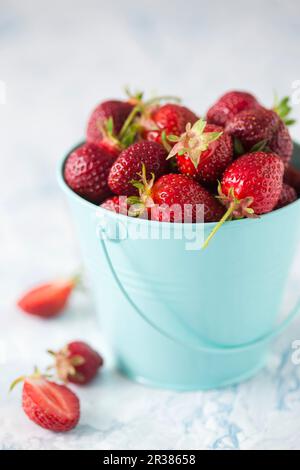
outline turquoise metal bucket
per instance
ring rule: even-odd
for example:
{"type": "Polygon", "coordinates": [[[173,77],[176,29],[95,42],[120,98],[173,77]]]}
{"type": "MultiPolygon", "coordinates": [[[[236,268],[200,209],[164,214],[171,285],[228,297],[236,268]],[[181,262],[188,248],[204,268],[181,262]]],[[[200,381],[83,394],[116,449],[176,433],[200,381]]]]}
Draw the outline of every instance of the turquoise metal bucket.
{"type": "MultiPolygon", "coordinates": [[[[271,340],[284,329],[300,309],[300,300],[282,322],[278,322],[290,268],[299,239],[300,219],[300,200],[260,218],[227,222],[205,250],[201,250],[201,241],[196,249],[187,249],[187,244],[202,234],[206,237],[216,224],[170,224],[131,218],[99,208],[76,195],[65,183],[63,177],[64,161],[59,170],[60,183],[66,193],[77,227],[85,264],[88,272],[103,330],[109,340],[115,355],[118,368],[131,378],[151,385],[180,390],[205,389],[219,387],[238,382],[251,376],[264,365],[271,340]]],[[[300,154],[298,146],[294,156],[294,165],[300,164],[300,154]]]]}

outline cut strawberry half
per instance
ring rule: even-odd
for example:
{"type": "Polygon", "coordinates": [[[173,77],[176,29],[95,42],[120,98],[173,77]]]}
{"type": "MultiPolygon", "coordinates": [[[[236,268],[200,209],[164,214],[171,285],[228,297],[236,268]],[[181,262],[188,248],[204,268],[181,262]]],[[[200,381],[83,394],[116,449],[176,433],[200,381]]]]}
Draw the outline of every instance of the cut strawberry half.
{"type": "Polygon", "coordinates": [[[78,423],[80,416],[80,405],[78,397],[67,387],[48,380],[35,369],[34,375],[27,377],[21,377],[12,384],[11,389],[18,383],[23,381],[22,406],[25,413],[30,419],[38,425],[46,429],[56,432],[65,432],[74,428],[78,423]]]}
{"type": "Polygon", "coordinates": [[[30,290],[18,300],[17,305],[25,312],[39,317],[48,318],[56,316],[64,309],[73,290],[80,280],[77,276],[70,279],[64,280],[58,280],[50,283],[46,283],[30,290]]]}

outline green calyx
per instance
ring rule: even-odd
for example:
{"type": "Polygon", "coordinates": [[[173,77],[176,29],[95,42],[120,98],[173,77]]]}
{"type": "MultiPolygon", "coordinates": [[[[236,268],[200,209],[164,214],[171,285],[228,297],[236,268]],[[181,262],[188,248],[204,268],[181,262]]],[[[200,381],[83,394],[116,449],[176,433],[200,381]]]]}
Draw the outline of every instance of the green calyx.
{"type": "Polygon", "coordinates": [[[170,142],[175,143],[175,144],[169,153],[167,160],[177,155],[188,155],[197,170],[197,168],[201,160],[201,154],[208,149],[210,144],[215,141],[219,139],[223,132],[205,132],[206,122],[202,119],[197,120],[192,127],[191,123],[186,124],[186,131],[179,137],[175,135],[168,135],[167,138],[170,142]]]}
{"type": "Polygon", "coordinates": [[[125,93],[129,99],[130,102],[134,104],[136,104],[142,101],[143,100],[144,92],[139,90],[140,91],[135,91],[133,94],[128,86],[127,85],[124,89],[125,93]]]}
{"type": "Polygon", "coordinates": [[[130,206],[128,212],[129,215],[135,217],[141,216],[145,211],[146,209],[155,206],[154,202],[152,198],[152,190],[155,178],[154,173],[151,173],[151,178],[147,181],[146,168],[143,162],[142,164],[142,171],[137,175],[141,178],[138,180],[132,180],[131,183],[138,190],[139,196],[131,196],[127,198],[127,202],[130,206]]]}
{"type": "Polygon", "coordinates": [[[118,135],[115,134],[114,129],[114,123],[111,115],[103,124],[97,123],[98,128],[100,132],[104,139],[110,142],[112,146],[120,150],[120,151],[126,148],[134,142],[138,133],[139,127],[134,123],[130,126],[125,126],[126,120],[121,131],[118,135]]]}
{"type": "Polygon", "coordinates": [[[254,210],[250,207],[254,201],[252,197],[247,197],[243,199],[239,199],[235,196],[233,187],[230,188],[226,197],[222,191],[221,184],[219,181],[218,187],[218,191],[219,195],[217,197],[223,205],[227,206],[227,210],[224,214],[220,220],[211,232],[203,244],[202,248],[206,248],[211,240],[217,232],[227,220],[236,219],[240,219],[245,217],[252,218],[256,218],[257,216],[254,212],[254,210]]]}
{"type": "Polygon", "coordinates": [[[292,110],[292,108],[290,105],[290,99],[288,96],[283,98],[282,100],[279,100],[277,94],[276,95],[275,93],[273,110],[277,113],[284,123],[288,126],[293,125],[296,121],[296,120],[289,117],[290,114],[292,110]]]}
{"type": "Polygon", "coordinates": [[[35,366],[34,368],[34,372],[31,375],[27,376],[21,376],[15,379],[11,384],[9,389],[10,393],[15,387],[17,385],[22,382],[23,382],[28,378],[33,379],[48,378],[52,377],[52,375],[46,374],[42,374],[39,369],[35,366]]]}
{"type": "Polygon", "coordinates": [[[129,100],[134,106],[131,112],[128,116],[123,125],[118,137],[121,142],[124,145],[130,145],[134,140],[139,131],[144,127],[148,129],[148,124],[150,127],[154,125],[153,124],[150,119],[151,113],[162,101],[170,101],[179,103],[181,100],[176,97],[168,95],[164,96],[157,96],[150,99],[146,101],[143,100],[144,92],[138,92],[133,96],[127,88],[126,92],[129,96],[129,100]],[[147,125],[143,125],[146,123],[147,121],[147,125]]]}
{"type": "Polygon", "coordinates": [[[233,141],[234,147],[234,151],[235,155],[240,156],[246,153],[242,143],[241,140],[236,137],[235,136],[233,141]]]}

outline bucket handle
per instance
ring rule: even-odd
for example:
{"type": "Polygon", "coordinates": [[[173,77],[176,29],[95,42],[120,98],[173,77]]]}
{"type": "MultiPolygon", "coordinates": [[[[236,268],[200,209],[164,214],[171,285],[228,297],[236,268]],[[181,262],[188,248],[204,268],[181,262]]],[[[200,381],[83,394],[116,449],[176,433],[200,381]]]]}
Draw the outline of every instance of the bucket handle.
{"type": "Polygon", "coordinates": [[[159,333],[177,344],[181,344],[182,346],[198,350],[224,353],[225,352],[229,353],[239,351],[244,351],[252,347],[265,344],[269,342],[280,334],[287,327],[300,311],[300,297],[296,304],[283,321],[276,326],[268,333],[256,339],[246,343],[237,345],[219,345],[200,338],[199,339],[203,344],[199,345],[195,344],[188,344],[158,326],[148,318],[148,316],[144,314],[127,292],[115,270],[107,249],[105,242],[104,237],[100,235],[100,240],[104,254],[112,276],[124,297],[137,314],[155,330],[159,333]]]}

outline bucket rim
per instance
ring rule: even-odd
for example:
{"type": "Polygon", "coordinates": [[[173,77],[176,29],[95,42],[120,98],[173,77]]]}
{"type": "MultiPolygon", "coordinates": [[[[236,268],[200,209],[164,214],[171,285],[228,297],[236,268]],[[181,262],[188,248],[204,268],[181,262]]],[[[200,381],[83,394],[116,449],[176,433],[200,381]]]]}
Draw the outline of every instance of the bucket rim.
{"type": "MultiPolygon", "coordinates": [[[[67,184],[64,178],[64,169],[66,161],[71,152],[72,152],[85,142],[81,141],[69,151],[57,165],[57,178],[60,186],[65,193],[71,196],[82,205],[101,212],[113,218],[119,219],[121,221],[125,221],[138,224],[148,224],[159,227],[174,227],[174,229],[183,226],[183,222],[163,222],[146,219],[130,217],[124,214],[115,213],[104,208],[85,199],[70,188],[67,184]]],[[[280,217],[280,214],[285,213],[298,205],[300,206],[300,196],[297,200],[283,207],[262,215],[256,218],[247,218],[228,221],[224,223],[223,227],[232,228],[238,227],[240,224],[247,225],[261,223],[262,220],[269,220],[273,218],[280,217]]],[[[193,227],[201,227],[203,226],[208,229],[212,229],[219,222],[204,222],[198,223],[188,222],[184,224],[193,227]]],[[[299,143],[295,143],[299,148],[299,143]]]]}

